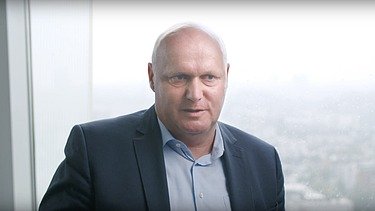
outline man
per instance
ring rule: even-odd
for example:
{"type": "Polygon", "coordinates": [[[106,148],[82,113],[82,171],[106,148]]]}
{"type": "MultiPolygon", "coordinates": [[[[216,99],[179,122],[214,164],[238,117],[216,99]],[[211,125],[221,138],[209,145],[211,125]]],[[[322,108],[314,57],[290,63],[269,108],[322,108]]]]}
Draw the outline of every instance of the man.
{"type": "Polygon", "coordinates": [[[279,157],[274,147],[242,131],[218,121],[224,101],[227,85],[229,66],[226,60],[225,47],[219,38],[205,28],[192,24],[185,24],[171,28],[160,36],[156,42],[151,62],[148,66],[149,84],[155,95],[155,105],[147,110],[112,119],[98,121],[75,126],[72,130],[65,149],[66,158],[59,167],[40,205],[40,210],[95,210],[247,210],[284,210],[284,199],[283,176],[279,157]]]}

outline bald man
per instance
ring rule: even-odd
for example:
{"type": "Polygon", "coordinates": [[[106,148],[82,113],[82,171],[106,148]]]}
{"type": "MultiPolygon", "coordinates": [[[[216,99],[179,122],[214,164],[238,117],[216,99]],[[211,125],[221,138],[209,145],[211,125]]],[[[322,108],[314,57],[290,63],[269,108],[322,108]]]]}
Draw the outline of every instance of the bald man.
{"type": "Polygon", "coordinates": [[[225,47],[221,39],[205,28],[194,24],[181,24],[171,28],[159,36],[155,44],[152,57],[152,63],[148,63],[148,77],[150,86],[155,95],[155,104],[147,110],[124,116],[74,126],[69,137],[65,150],[66,157],[58,168],[40,205],[40,210],[192,210],[200,211],[213,210],[284,210],[284,183],[280,160],[274,147],[238,129],[218,121],[225,97],[228,80],[229,65],[227,61],[225,47]]]}

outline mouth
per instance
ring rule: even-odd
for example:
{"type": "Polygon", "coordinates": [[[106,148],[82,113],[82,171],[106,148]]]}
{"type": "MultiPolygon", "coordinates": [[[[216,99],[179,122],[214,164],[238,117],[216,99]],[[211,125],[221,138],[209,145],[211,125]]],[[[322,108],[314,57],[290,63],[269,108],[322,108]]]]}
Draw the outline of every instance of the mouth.
{"type": "Polygon", "coordinates": [[[183,109],[184,112],[192,113],[196,113],[206,111],[203,109],[183,109]]]}
{"type": "Polygon", "coordinates": [[[198,116],[204,113],[202,112],[205,112],[205,109],[182,109],[183,112],[191,116],[198,116]]]}

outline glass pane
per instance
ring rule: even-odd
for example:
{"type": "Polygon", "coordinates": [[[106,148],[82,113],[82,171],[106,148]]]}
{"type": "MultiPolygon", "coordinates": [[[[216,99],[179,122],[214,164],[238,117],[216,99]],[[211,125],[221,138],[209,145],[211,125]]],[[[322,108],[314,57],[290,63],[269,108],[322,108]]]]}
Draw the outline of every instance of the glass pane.
{"type": "Polygon", "coordinates": [[[95,118],[121,115],[150,107],[153,102],[153,93],[148,87],[147,64],[151,59],[151,54],[154,42],[159,34],[168,27],[179,22],[192,21],[207,25],[221,36],[226,44],[231,68],[229,75],[229,87],[221,120],[234,125],[273,144],[279,151],[283,164],[285,179],[287,210],[369,210],[374,208],[375,172],[375,78],[374,74],[375,66],[375,4],[353,3],[338,4],[330,3],[303,3],[263,4],[259,3],[218,5],[214,6],[207,4],[125,4],[94,0],[93,33],[93,114],[95,118]]]}
{"type": "Polygon", "coordinates": [[[85,122],[89,120],[91,115],[91,75],[90,52],[90,4],[89,0],[71,1],[39,1],[35,0],[30,2],[31,49],[32,55],[34,117],[35,143],[35,160],[36,190],[37,204],[39,204],[49,185],[53,175],[58,166],[64,158],[64,147],[66,143],[69,132],[73,125],[85,122]]]}

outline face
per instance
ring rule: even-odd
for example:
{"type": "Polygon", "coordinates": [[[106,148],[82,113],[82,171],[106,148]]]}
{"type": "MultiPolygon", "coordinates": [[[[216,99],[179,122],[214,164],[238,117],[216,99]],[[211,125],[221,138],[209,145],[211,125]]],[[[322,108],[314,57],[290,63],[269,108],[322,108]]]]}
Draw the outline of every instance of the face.
{"type": "Polygon", "coordinates": [[[155,106],[158,117],[176,138],[202,134],[213,133],[215,125],[219,117],[224,101],[227,83],[227,77],[228,69],[226,64],[224,64],[223,57],[219,45],[206,34],[200,31],[194,30],[188,30],[176,34],[166,39],[161,51],[160,62],[155,66],[149,65],[149,79],[155,93],[155,106]]]}

